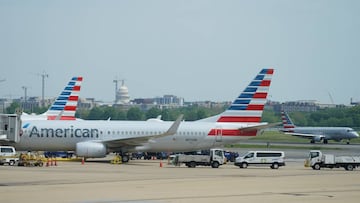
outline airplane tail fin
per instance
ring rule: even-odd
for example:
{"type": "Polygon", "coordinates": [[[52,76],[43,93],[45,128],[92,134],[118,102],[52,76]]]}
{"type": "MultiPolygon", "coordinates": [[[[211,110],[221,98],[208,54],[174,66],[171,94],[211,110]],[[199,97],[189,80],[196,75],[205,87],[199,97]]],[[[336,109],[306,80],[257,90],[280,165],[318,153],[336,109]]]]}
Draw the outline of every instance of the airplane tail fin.
{"type": "Polygon", "coordinates": [[[234,100],[229,108],[222,113],[218,115],[200,120],[198,121],[209,122],[221,122],[244,123],[257,123],[261,122],[261,118],[268,94],[269,89],[271,82],[272,76],[275,70],[270,68],[271,69],[262,69],[239,96],[234,100]]]}
{"type": "Polygon", "coordinates": [[[282,115],[281,118],[282,116],[283,130],[284,132],[288,132],[292,130],[292,129],[296,127],[289,116],[285,111],[282,111],[281,114],[282,115]]]}
{"type": "Polygon", "coordinates": [[[50,107],[44,114],[47,116],[47,120],[76,120],[75,115],[78,102],[81,85],[83,78],[81,77],[73,77],[61,93],[50,107]]]}

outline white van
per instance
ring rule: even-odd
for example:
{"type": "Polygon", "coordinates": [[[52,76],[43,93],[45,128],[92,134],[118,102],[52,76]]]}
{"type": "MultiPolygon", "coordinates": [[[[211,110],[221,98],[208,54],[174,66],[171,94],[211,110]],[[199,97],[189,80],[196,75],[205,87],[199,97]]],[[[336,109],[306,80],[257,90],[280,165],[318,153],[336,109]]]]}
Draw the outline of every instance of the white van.
{"type": "Polygon", "coordinates": [[[19,161],[19,159],[16,155],[16,152],[14,147],[10,146],[0,146],[0,165],[4,165],[5,163],[9,165],[15,165],[15,163],[19,161]]]}
{"type": "Polygon", "coordinates": [[[283,151],[249,151],[243,156],[237,157],[234,164],[239,167],[242,168],[246,168],[250,165],[263,166],[269,166],[273,169],[277,169],[281,166],[285,166],[285,155],[283,151]]]}

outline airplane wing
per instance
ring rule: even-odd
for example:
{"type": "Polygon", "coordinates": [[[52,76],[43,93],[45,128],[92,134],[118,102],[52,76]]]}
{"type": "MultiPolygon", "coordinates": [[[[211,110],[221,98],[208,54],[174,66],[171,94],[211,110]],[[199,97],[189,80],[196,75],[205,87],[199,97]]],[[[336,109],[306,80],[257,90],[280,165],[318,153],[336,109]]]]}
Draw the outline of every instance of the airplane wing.
{"type": "Polygon", "coordinates": [[[177,131],[183,118],[183,115],[180,115],[167,131],[165,133],[152,135],[142,136],[128,138],[118,139],[107,140],[102,143],[106,144],[108,147],[113,148],[114,148],[126,146],[139,146],[147,142],[151,142],[151,140],[158,138],[169,136],[176,134],[177,131]]]}
{"type": "Polygon", "coordinates": [[[308,138],[310,139],[315,137],[320,138],[322,138],[327,137],[321,134],[311,134],[301,133],[289,132],[285,132],[287,133],[283,133],[286,134],[299,137],[308,138]]]}
{"type": "Polygon", "coordinates": [[[274,127],[279,125],[283,123],[282,122],[279,122],[275,123],[262,123],[259,125],[246,127],[239,129],[244,131],[251,130],[262,130],[268,128],[274,127]]]}

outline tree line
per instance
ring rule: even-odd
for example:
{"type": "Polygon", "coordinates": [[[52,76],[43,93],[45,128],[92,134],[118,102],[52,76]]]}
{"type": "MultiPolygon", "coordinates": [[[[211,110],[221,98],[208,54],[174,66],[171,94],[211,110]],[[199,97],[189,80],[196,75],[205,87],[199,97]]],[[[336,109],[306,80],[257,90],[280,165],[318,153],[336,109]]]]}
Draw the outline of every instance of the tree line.
{"type": "MultiPolygon", "coordinates": [[[[137,107],[131,107],[128,111],[118,107],[102,106],[93,108],[89,110],[77,110],[76,117],[88,120],[105,120],[109,119],[114,120],[146,120],[150,118],[155,118],[161,115],[163,120],[168,121],[174,121],[180,114],[184,114],[184,120],[191,121],[198,120],[218,114],[224,111],[228,106],[209,108],[195,105],[186,107],[166,109],[152,108],[146,111],[142,111],[137,107]]],[[[299,126],[334,126],[360,127],[360,106],[353,106],[355,107],[333,108],[322,109],[315,112],[290,112],[289,115],[294,123],[299,126]]],[[[276,112],[272,110],[265,110],[263,114],[262,121],[271,123],[280,122],[281,118],[280,112],[276,112]]],[[[6,108],[6,113],[14,113],[16,109],[21,107],[18,103],[13,103],[10,107],[6,108]]],[[[33,109],[33,112],[26,112],[29,113],[34,113],[39,114],[45,112],[48,107],[38,108],[33,109]]]]}

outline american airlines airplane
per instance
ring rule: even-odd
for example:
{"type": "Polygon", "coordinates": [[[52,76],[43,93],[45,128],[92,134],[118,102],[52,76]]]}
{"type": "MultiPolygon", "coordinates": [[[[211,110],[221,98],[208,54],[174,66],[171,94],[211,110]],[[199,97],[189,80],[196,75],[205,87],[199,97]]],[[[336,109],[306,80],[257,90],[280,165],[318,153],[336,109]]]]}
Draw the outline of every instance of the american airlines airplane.
{"type": "Polygon", "coordinates": [[[22,135],[19,142],[13,145],[19,150],[34,151],[75,151],[77,156],[89,158],[104,157],[110,152],[119,152],[122,156],[125,163],[128,159],[127,152],[143,151],[148,152],[179,152],[206,149],[232,143],[236,143],[244,139],[253,137],[257,135],[259,131],[273,125],[261,122],[262,114],[268,93],[274,69],[262,69],[239,96],[234,100],[229,108],[220,114],[207,118],[196,121],[182,121],[182,115],[174,122],[163,121],[159,119],[151,119],[147,121],[114,121],[108,120],[92,121],[88,120],[76,121],[63,121],[33,120],[23,121],[22,126],[22,135]]]}
{"type": "Polygon", "coordinates": [[[282,112],[282,117],[283,127],[282,131],[286,134],[287,134],[304,138],[310,139],[311,144],[312,143],[319,142],[323,141],[324,144],[328,144],[328,140],[334,140],[339,142],[344,139],[348,139],[347,144],[351,143],[350,142],[350,139],[357,138],[359,137],[358,133],[351,128],[347,127],[298,127],[294,125],[291,119],[287,113],[283,111],[282,112]]]}
{"type": "Polygon", "coordinates": [[[76,120],[75,116],[81,85],[83,78],[81,77],[73,77],[61,93],[47,111],[42,114],[38,115],[28,114],[22,111],[21,118],[23,122],[27,120],[76,120]]]}

